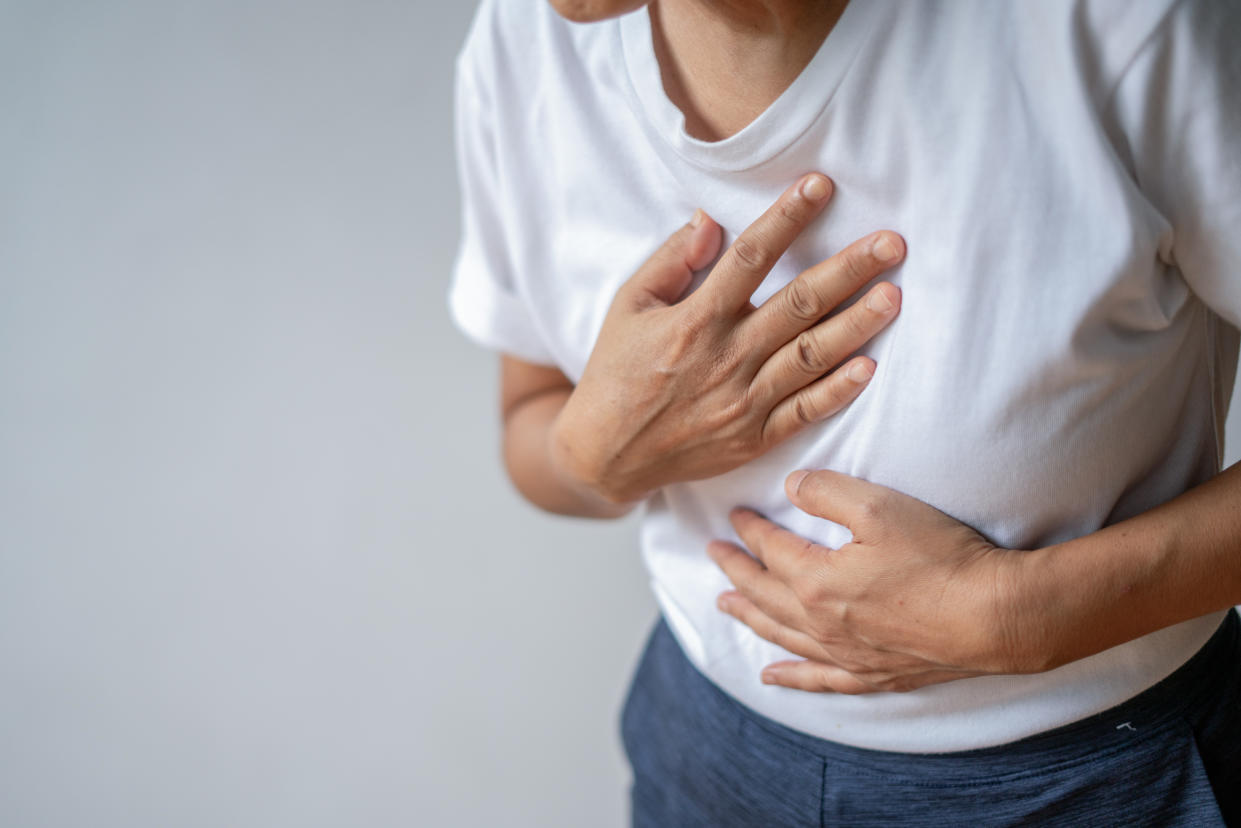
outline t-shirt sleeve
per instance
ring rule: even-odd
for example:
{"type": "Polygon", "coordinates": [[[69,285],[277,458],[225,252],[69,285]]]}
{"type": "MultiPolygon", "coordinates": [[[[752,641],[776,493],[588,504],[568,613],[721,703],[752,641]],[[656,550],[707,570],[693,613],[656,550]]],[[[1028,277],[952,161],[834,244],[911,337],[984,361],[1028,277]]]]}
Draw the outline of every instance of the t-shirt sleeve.
{"type": "Polygon", "coordinates": [[[457,64],[455,100],[455,138],[462,210],[460,240],[449,293],[449,306],[454,321],[465,334],[480,345],[539,364],[555,364],[550,351],[537,330],[531,311],[518,289],[507,239],[514,230],[506,225],[504,206],[508,202],[499,168],[494,123],[495,110],[469,58],[486,44],[479,43],[478,23],[457,64]]]}
{"type": "Polygon", "coordinates": [[[1180,270],[1188,285],[1212,310],[1235,327],[1241,324],[1241,12],[1238,0],[1180,0],[1145,41],[1121,77],[1112,96],[1112,109],[1128,141],[1138,185],[1171,225],[1163,256],[1180,270]]]}

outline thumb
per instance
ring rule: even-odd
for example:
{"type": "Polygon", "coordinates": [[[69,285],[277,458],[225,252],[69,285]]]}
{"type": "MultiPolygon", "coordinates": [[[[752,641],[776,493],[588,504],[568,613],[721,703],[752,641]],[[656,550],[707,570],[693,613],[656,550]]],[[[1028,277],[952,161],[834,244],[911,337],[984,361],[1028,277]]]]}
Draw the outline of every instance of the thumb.
{"type": "Polygon", "coordinates": [[[786,477],[785,489],[791,503],[803,512],[823,518],[846,527],[857,537],[875,526],[882,527],[884,520],[905,496],[883,486],[828,469],[814,471],[798,470],[786,477]]]}
{"type": "Polygon", "coordinates": [[[709,264],[718,253],[722,239],[721,227],[702,210],[697,210],[689,222],[671,235],[667,240],[639,269],[626,285],[639,307],[673,304],[681,298],[692,281],[693,273],[709,264]]]}

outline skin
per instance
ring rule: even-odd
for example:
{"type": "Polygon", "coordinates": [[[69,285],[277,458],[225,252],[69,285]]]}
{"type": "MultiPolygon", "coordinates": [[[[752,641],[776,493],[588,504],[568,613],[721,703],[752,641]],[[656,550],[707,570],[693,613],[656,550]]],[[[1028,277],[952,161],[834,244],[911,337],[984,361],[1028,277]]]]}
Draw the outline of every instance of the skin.
{"type": "Polygon", "coordinates": [[[707,550],[737,588],[720,596],[719,606],[765,638],[804,658],[772,664],[763,670],[762,681],[808,691],[854,693],[907,690],[969,676],[1042,672],[1172,625],[1241,603],[1241,467],[1240,463],[1155,509],[1082,537],[1038,550],[1009,550],[994,545],[973,530],[923,502],[878,485],[830,471],[795,471],[785,483],[790,501],[805,512],[843,524],[853,532],[855,540],[835,551],[812,543],[743,508],[730,517],[745,546],[715,540],[707,550]]]}
{"type": "Polygon", "coordinates": [[[661,0],[649,6],[653,44],[666,94],[685,116],[685,129],[691,136],[708,141],[722,140],[737,132],[754,120],[793,82],[814,55],[843,12],[846,3],[841,0],[827,0],[812,3],[661,0]],[[745,84],[737,84],[736,78],[746,78],[745,84]]]}
{"type": "MultiPolygon", "coordinates": [[[[794,472],[785,485],[789,499],[800,510],[847,526],[855,539],[836,551],[812,543],[741,507],[730,516],[743,545],[715,540],[707,550],[736,588],[720,596],[720,609],[800,658],[765,668],[763,681],[813,692],[903,691],[965,677],[1046,671],[1174,624],[1241,603],[1241,463],[1147,513],[1071,541],[1036,550],[1006,550],[928,504],[875,484],[827,470],[794,472]]],[[[734,467],[774,445],[764,424],[793,399],[802,427],[849,402],[848,368],[827,372],[847,351],[825,347],[830,338],[860,344],[882,327],[877,321],[849,337],[824,327],[845,314],[811,326],[805,300],[773,299],[757,310],[747,303],[754,286],[788,242],[773,242],[762,219],[749,229],[756,255],[725,255],[733,271],[716,270],[690,299],[678,299],[696,262],[710,260],[712,227],[682,228],[619,294],[578,388],[557,371],[504,357],[502,373],[506,463],[516,485],[534,503],[552,511],[600,517],[622,515],[638,497],[664,483],[707,476],[734,467]],[[703,391],[743,396],[723,422],[693,404],[703,391]],[[723,354],[747,370],[748,390],[729,386],[723,373],[708,369],[723,354]],[[814,366],[825,378],[812,381],[792,356],[816,351],[806,341],[821,343],[814,366]],[[693,337],[676,337],[686,324],[695,325],[693,337]],[[683,455],[668,456],[683,440],[688,447],[683,455]],[[757,357],[738,354],[761,343],[757,357]],[[619,428],[615,443],[602,436],[619,428]]],[[[716,141],[743,128],[797,76],[839,16],[844,3],[813,4],[790,0],[660,0],[649,12],[665,87],[695,137],[716,141]],[[745,89],[727,84],[744,69],[745,89]]],[[[793,282],[827,314],[848,270],[869,267],[871,277],[884,268],[852,247],[793,282]]],[[[551,0],[566,18],[587,22],[642,7],[632,0],[551,0]]],[[[803,216],[784,229],[790,241],[809,219],[803,216]]]]}
{"type": "Polygon", "coordinates": [[[686,130],[691,136],[710,141],[720,140],[741,130],[771,104],[794,80],[816,52],[844,10],[848,0],[656,0],[648,3],[643,0],[550,0],[553,7],[565,18],[577,22],[592,22],[624,14],[648,5],[654,46],[666,92],[685,116],[686,130]],[[746,84],[736,84],[737,77],[745,77],[746,84]]]}
{"type": "Polygon", "coordinates": [[[628,13],[644,6],[650,0],[550,0],[551,4],[558,14],[570,21],[580,23],[595,22],[628,13]]]}
{"type": "MultiPolygon", "coordinates": [[[[879,235],[890,244],[888,262],[868,261],[857,245],[806,273],[757,311],[748,298],[788,245],[830,198],[830,180],[812,177],[827,187],[807,201],[794,186],[728,250],[701,290],[682,302],[691,274],[718,253],[719,229],[708,217],[674,235],[618,293],[578,387],[554,369],[503,357],[501,369],[501,403],[505,418],[505,464],[517,488],[535,504],[557,513],[596,517],[618,517],[660,485],[719,474],[752,459],[806,425],[834,413],[861,390],[875,366],[862,358],[829,372],[896,314],[900,294],[890,285],[878,285],[865,302],[816,327],[847,295],[903,256],[903,242],[893,233],[879,235]]],[[[675,95],[710,112],[729,111],[729,124],[706,120],[690,109],[686,123],[711,122],[714,129],[740,128],[760,112],[801,72],[838,18],[844,2],[808,3],[792,0],[661,0],[649,9],[662,59],[678,60],[674,75],[675,95]],[[749,81],[740,92],[724,81],[743,69],[749,81]],[[673,26],[661,25],[665,12],[673,26]]],[[[642,7],[632,0],[551,0],[558,11],[570,20],[588,23],[642,7]]]]}
{"type": "Polygon", "coordinates": [[[823,319],[846,299],[904,256],[903,240],[888,230],[869,235],[803,273],[756,309],[749,298],[792,241],[823,209],[832,193],[829,179],[813,173],[789,188],[768,211],[738,236],[697,290],[682,299],[695,271],[716,257],[721,229],[703,212],[672,236],[617,293],[581,378],[576,387],[558,371],[503,357],[501,374],[505,460],[511,479],[528,499],[549,511],[580,516],[613,517],[624,513],[662,485],[714,476],[742,465],[806,427],[835,413],[856,397],[874,372],[873,360],[850,356],[896,316],[901,295],[891,283],[878,283],[850,308],[823,319]]]}

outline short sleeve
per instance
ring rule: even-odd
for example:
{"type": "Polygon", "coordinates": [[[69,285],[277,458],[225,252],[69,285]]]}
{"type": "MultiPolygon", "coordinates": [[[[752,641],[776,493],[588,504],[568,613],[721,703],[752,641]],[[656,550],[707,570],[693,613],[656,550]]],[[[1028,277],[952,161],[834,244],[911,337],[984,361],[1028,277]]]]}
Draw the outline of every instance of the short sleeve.
{"type": "MultiPolygon", "coordinates": [[[[455,323],[470,338],[481,345],[537,364],[555,363],[538,331],[530,310],[517,288],[507,237],[513,230],[506,221],[512,196],[504,191],[498,161],[495,124],[496,110],[487,97],[469,56],[485,45],[480,42],[478,20],[457,65],[455,100],[455,139],[462,210],[461,236],[449,293],[449,306],[455,323]]],[[[487,13],[485,3],[479,17],[487,13]]]]}
{"type": "Polygon", "coordinates": [[[1128,141],[1139,186],[1172,225],[1164,257],[1179,269],[1189,286],[1212,310],[1235,327],[1241,325],[1241,4],[1235,0],[1183,0],[1175,4],[1136,54],[1115,88],[1111,109],[1128,141]]]}

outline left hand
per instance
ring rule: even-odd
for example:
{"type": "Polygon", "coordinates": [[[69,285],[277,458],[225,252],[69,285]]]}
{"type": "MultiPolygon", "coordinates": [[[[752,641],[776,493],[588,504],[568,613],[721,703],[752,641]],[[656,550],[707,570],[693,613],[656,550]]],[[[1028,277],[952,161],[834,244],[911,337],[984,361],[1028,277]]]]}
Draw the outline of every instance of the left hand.
{"type": "Polygon", "coordinates": [[[757,634],[806,660],[777,662],[763,669],[762,681],[808,691],[854,693],[910,690],[931,684],[986,674],[1024,672],[1012,624],[1015,563],[1022,553],[997,547],[974,530],[921,501],[879,485],[831,471],[794,472],[785,483],[790,502],[802,510],[848,527],[854,540],[835,550],[810,542],[745,508],[733,511],[732,523],[753,557],[737,544],[716,540],[707,550],[736,588],[720,596],[719,607],[752,628],[757,634]]]}

